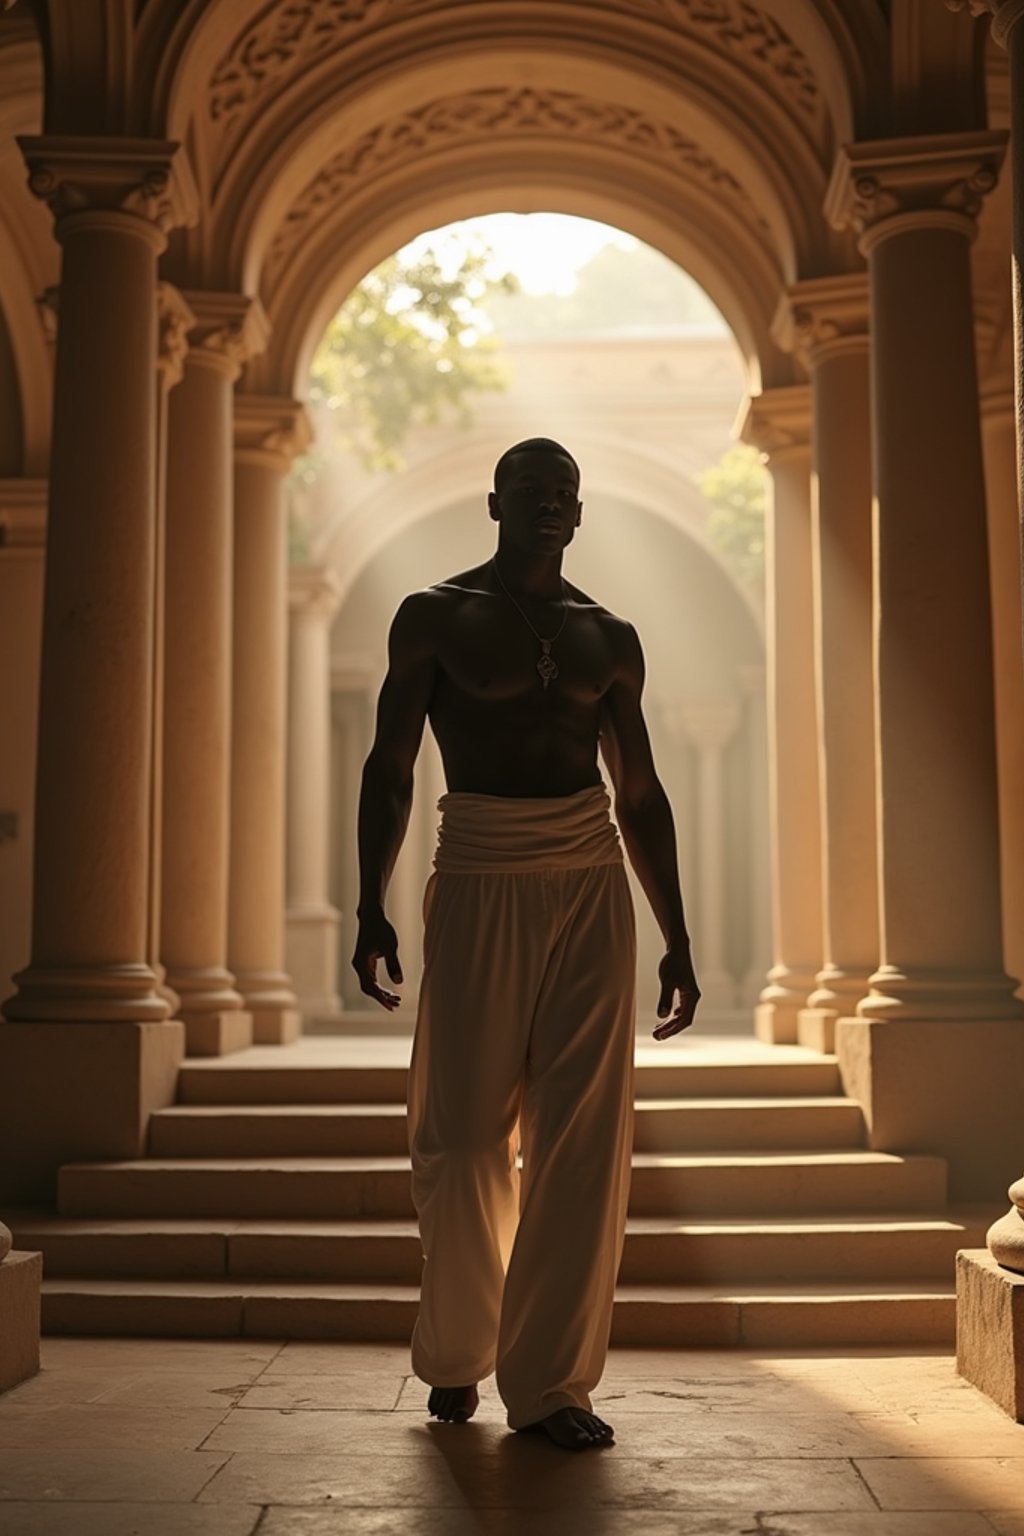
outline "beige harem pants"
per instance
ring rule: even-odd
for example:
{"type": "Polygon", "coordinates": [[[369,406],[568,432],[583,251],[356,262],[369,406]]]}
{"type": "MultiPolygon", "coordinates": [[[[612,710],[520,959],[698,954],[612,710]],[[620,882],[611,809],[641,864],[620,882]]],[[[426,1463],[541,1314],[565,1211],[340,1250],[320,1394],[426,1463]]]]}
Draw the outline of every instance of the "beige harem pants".
{"type": "Polygon", "coordinates": [[[566,797],[531,799],[449,792],[441,797],[437,849],[424,897],[424,963],[409,1078],[408,1117],[413,1193],[424,1254],[420,1308],[412,1339],[412,1368],[421,1380],[435,1386],[468,1385],[494,1372],[511,1429],[520,1428],[566,1405],[591,1409],[590,1394],[604,1371],[629,1193],[633,1128],[636,945],[634,908],[606,789],[601,784],[566,797]],[[522,1175],[515,1163],[521,1136],[522,1175]]]}

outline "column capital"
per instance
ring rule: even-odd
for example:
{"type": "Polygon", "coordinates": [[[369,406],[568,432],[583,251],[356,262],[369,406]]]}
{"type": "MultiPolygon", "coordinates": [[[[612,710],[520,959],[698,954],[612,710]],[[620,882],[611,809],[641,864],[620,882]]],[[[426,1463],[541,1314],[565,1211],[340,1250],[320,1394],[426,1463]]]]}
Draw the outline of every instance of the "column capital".
{"type": "Polygon", "coordinates": [[[187,335],[195,320],[195,315],[180,291],[171,283],[161,280],[157,285],[158,344],[157,364],[158,371],[168,389],[181,380],[188,347],[187,335]]]}
{"type": "Polygon", "coordinates": [[[778,460],[786,454],[809,451],[812,418],[810,386],[805,384],[769,389],[758,395],[748,397],[742,406],[735,430],[740,440],[759,449],[769,459],[778,460]]]}
{"type": "Polygon", "coordinates": [[[32,193],[47,203],[55,219],[58,239],[67,220],[87,217],[131,216],[151,231],[150,237],[157,251],[164,249],[167,234],[176,227],[194,225],[198,218],[199,198],[189,162],[182,145],[175,141],[116,136],[22,135],[17,140],[29,172],[28,185],[32,193]]]}
{"type": "Polygon", "coordinates": [[[843,145],[837,154],[824,205],[825,219],[838,231],[851,226],[859,237],[859,249],[865,254],[881,240],[911,229],[950,229],[972,240],[984,196],[996,186],[1009,135],[1001,130],[913,136],[908,138],[871,140],[843,145]]]}
{"type": "Polygon", "coordinates": [[[329,623],[337,612],[342,596],[341,584],[334,570],[327,566],[309,565],[300,565],[289,568],[288,589],[289,607],[291,611],[304,614],[329,623]]]}
{"type": "Polygon", "coordinates": [[[308,413],[302,403],[289,397],[280,397],[236,394],[234,404],[234,435],[236,460],[278,469],[283,474],[289,470],[293,459],[310,445],[313,435],[308,413]]]}
{"type": "Polygon", "coordinates": [[[194,323],[189,332],[190,360],[213,366],[229,374],[232,380],[236,379],[249,358],[264,350],[270,335],[270,324],[259,298],[236,293],[186,290],[184,296],[194,315],[194,323]]]}
{"type": "Polygon", "coordinates": [[[945,0],[947,10],[956,12],[966,9],[975,17],[989,17],[992,22],[992,34],[996,42],[1005,48],[1008,42],[1009,36],[1016,24],[1024,14],[1024,0],[945,0]]]}
{"type": "Polygon", "coordinates": [[[827,358],[843,353],[867,351],[869,335],[869,298],[867,272],[859,272],[805,280],[789,285],[783,292],[776,310],[771,329],[773,338],[783,350],[794,352],[809,372],[827,358]]]}

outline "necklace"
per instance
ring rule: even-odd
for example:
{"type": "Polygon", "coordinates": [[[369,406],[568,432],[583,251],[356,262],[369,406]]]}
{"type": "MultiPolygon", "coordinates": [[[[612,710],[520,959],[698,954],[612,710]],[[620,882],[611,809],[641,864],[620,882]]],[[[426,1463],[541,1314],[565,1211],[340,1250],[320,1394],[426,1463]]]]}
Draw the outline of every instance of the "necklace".
{"type": "Polygon", "coordinates": [[[551,679],[558,676],[558,668],[550,653],[552,643],[559,637],[567,619],[568,611],[564,595],[565,587],[564,578],[561,578],[564,610],[562,622],[555,634],[549,640],[539,634],[519,604],[508,590],[498,571],[495,556],[491,562],[498,580],[502,588],[518,610],[541,644],[542,653],[536,664],[546,690],[551,679]]]}

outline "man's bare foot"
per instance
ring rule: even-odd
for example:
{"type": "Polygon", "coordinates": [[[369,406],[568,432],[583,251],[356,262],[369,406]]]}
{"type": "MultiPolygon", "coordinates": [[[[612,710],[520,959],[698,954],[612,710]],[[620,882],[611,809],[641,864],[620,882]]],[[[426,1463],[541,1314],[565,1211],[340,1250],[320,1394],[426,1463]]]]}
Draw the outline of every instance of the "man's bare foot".
{"type": "Polygon", "coordinates": [[[442,1421],[464,1422],[474,1414],[479,1404],[479,1395],[475,1384],[460,1387],[435,1387],[431,1389],[428,1401],[428,1412],[442,1421]]]}
{"type": "Polygon", "coordinates": [[[579,1450],[611,1443],[614,1436],[613,1427],[592,1413],[574,1406],[568,1406],[556,1410],[542,1419],[522,1427],[526,1431],[544,1430],[554,1442],[563,1448],[579,1450]]]}

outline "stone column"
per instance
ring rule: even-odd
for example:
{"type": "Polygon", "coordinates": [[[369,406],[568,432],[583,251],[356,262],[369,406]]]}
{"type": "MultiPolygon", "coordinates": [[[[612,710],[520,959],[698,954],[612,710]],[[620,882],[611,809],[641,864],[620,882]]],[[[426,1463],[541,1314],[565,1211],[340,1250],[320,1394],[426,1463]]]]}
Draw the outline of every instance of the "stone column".
{"type": "Polygon", "coordinates": [[[876,617],[875,632],[880,963],[855,1013],[837,1024],[836,1045],[846,1089],[863,1102],[873,1147],[931,1151],[948,1156],[953,1196],[992,1196],[1003,1184],[1006,1161],[1018,1155],[1019,1094],[1008,1090],[1024,1069],[1024,1009],[1003,967],[991,619],[985,501],[968,250],[982,196],[996,181],[1006,135],[981,132],[847,145],[838,158],[826,207],[835,226],[855,225],[869,265],[876,617]]]}
{"type": "Polygon", "coordinates": [[[309,442],[309,427],[303,408],[292,399],[238,395],[235,402],[233,654],[228,964],[252,1017],[256,1043],[283,1043],[297,1037],[302,1023],[284,960],[285,791],[287,631],[287,562],[284,481],[293,457],[309,442]]]}
{"type": "Polygon", "coordinates": [[[799,1012],[806,1002],[822,962],[821,845],[814,671],[810,461],[811,399],[806,385],[772,389],[748,401],[741,429],[742,439],[760,448],[771,476],[770,504],[766,527],[766,672],[767,680],[770,826],[774,961],[755,1013],[755,1034],[769,1043],[796,1042],[799,1012]]]}
{"type": "Polygon", "coordinates": [[[330,627],[340,602],[341,586],[330,568],[296,567],[289,572],[289,616],[290,620],[288,705],[286,915],[286,962],[303,1014],[334,1014],[341,1008],[337,988],[337,954],[340,913],[329,900],[330,751],[330,627]]]}
{"type": "Polygon", "coordinates": [[[215,1055],[242,1048],[252,1042],[252,1020],[226,964],[227,948],[232,637],[233,386],[246,359],[263,348],[269,331],[259,302],[233,293],[187,292],[186,298],[194,314],[183,376],[170,401],[167,530],[165,702],[161,951],[170,984],[178,995],[189,1055],[215,1055]]]}
{"type": "Polygon", "coordinates": [[[772,941],[771,931],[769,829],[767,786],[767,715],[765,693],[765,669],[763,665],[751,664],[737,668],[738,680],[745,700],[748,718],[747,738],[749,751],[748,774],[748,824],[747,828],[749,905],[749,965],[741,985],[740,1000],[742,1006],[755,1008],[764,980],[766,965],[770,960],[772,941]]]}
{"type": "Polygon", "coordinates": [[[788,289],[776,318],[775,333],[781,344],[797,353],[810,375],[812,396],[812,569],[814,585],[814,636],[821,813],[824,965],[797,1023],[800,1043],[823,1052],[833,1052],[836,1018],[853,1011],[878,963],[878,892],[877,885],[872,604],[871,458],[867,275],[851,274],[799,282],[788,289]]]}
{"type": "Polygon", "coordinates": [[[1024,667],[1021,655],[1021,589],[1018,577],[1017,540],[1016,438],[1013,388],[984,391],[980,402],[988,515],[989,569],[992,594],[996,736],[999,805],[1004,966],[1013,978],[1024,978],[1024,793],[1024,667]]]}
{"type": "Polygon", "coordinates": [[[736,983],[726,964],[726,856],[723,781],[723,751],[739,725],[739,708],[732,700],[688,703],[665,710],[666,723],[674,733],[684,732],[697,752],[697,930],[699,957],[699,976],[703,1003],[710,1009],[733,1009],[736,1001],[736,983]]]}
{"type": "Polygon", "coordinates": [[[18,1147],[16,1157],[0,1155],[6,1195],[14,1185],[20,1198],[52,1198],[55,1167],[69,1157],[134,1156],[142,1149],[148,1111],[171,1098],[182,1047],[181,1025],[164,1025],[169,1010],[147,958],[150,860],[157,388],[156,262],[170,228],[192,217],[196,196],[179,146],[160,141],[76,138],[21,138],[32,190],[51,204],[63,253],[56,360],[39,716],[31,962],[15,979],[18,990],[4,1005],[0,1069],[6,1088],[1,1145],[18,1147]]]}
{"type": "Polygon", "coordinates": [[[157,445],[156,458],[154,590],[153,602],[154,630],[152,678],[153,698],[152,723],[152,763],[149,818],[150,824],[149,909],[147,931],[147,957],[157,979],[157,989],[167,1002],[171,1015],[177,1015],[180,999],[166,981],[166,969],[160,957],[163,820],[163,773],[166,545],[166,506],[169,397],[171,390],[181,382],[188,345],[187,334],[196,319],[178,289],[168,282],[158,283],[157,445]]]}

